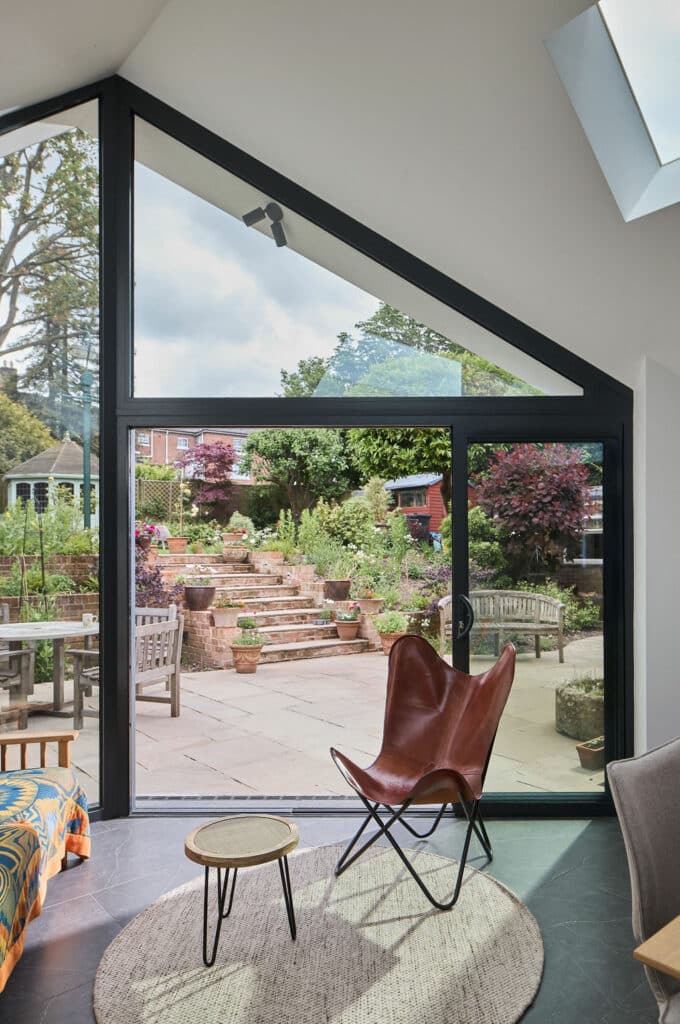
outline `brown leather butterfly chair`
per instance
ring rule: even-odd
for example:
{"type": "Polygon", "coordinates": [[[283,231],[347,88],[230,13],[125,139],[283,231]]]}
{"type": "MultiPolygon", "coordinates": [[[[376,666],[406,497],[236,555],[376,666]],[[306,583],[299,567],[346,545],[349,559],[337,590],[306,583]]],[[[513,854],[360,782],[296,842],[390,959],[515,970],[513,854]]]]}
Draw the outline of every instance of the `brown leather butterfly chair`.
{"type": "Polygon", "coordinates": [[[333,747],[330,753],[338,769],[366,806],[368,815],[338,862],[335,873],[339,875],[381,836],[386,836],[429,901],[440,910],[450,909],[458,899],[473,830],[479,839],[489,860],[493,854],[480,811],[483,784],[498,725],[514,679],[515,648],[507,643],[495,665],[482,675],[470,676],[449,666],[422,637],[408,635],[398,639],[390,652],[382,748],[375,761],[364,771],[333,747]],[[453,896],[442,903],[433,896],[391,833],[392,826],[398,822],[421,839],[434,833],[449,803],[462,805],[468,824],[453,896]],[[442,805],[430,830],[418,834],[402,817],[411,805],[442,805]],[[379,828],[353,855],[349,856],[371,819],[379,828]],[[390,813],[384,822],[379,813],[382,806],[390,813]]]}

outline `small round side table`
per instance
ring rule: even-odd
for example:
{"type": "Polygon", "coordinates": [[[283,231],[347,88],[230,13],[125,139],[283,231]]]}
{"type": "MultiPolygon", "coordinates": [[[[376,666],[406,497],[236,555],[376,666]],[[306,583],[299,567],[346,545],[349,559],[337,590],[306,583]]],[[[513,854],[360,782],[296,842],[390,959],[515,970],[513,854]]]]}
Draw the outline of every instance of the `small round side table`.
{"type": "Polygon", "coordinates": [[[237,873],[239,868],[263,864],[274,860],[278,861],[285,903],[292,939],[296,939],[296,926],[287,856],[298,845],[299,835],[297,826],[281,817],[266,815],[234,815],[201,826],[191,832],[185,839],[185,853],[187,858],[205,867],[203,911],[203,963],[210,968],[215,962],[222,922],[231,913],[237,873]],[[208,957],[208,912],[210,867],[217,868],[217,919],[211,957],[208,957]],[[234,870],[226,912],[225,906],[230,870],[234,870]],[[223,883],[221,877],[222,868],[226,871],[223,883]]]}

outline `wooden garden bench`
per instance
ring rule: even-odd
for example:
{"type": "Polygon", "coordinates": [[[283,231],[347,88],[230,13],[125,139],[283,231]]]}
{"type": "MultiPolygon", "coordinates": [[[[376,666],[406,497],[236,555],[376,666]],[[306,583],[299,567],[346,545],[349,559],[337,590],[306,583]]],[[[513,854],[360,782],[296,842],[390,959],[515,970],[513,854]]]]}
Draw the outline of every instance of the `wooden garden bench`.
{"type": "MultiPolygon", "coordinates": [[[[474,613],[474,621],[471,634],[495,635],[495,655],[499,654],[503,636],[509,634],[529,634],[534,636],[536,659],[541,657],[540,640],[542,636],[556,636],[560,663],[564,663],[564,604],[557,599],[538,593],[515,591],[478,590],[470,593],[469,597],[474,613]]],[[[452,635],[452,605],[450,596],[446,596],[438,602],[440,617],[440,653],[444,654],[446,642],[452,635]]]]}

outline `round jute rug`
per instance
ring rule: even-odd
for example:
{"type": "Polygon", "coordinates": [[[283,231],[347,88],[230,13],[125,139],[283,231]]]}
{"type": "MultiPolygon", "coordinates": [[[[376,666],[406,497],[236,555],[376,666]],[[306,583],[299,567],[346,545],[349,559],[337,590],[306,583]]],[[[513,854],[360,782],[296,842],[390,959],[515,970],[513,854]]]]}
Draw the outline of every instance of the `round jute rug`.
{"type": "MultiPolygon", "coordinates": [[[[448,912],[433,910],[393,851],[373,848],[336,880],[332,872],[343,847],[329,846],[301,852],[289,858],[298,930],[297,942],[291,941],[276,862],[239,872],[232,915],[224,921],[216,965],[207,970],[201,963],[203,876],[164,896],[139,915],[111,942],[99,965],[94,988],[94,1006],[97,1024],[427,1024],[514,1024],[535,997],[543,970],[543,946],[537,922],[524,904],[494,878],[468,868],[458,903],[448,912]]],[[[443,897],[453,889],[454,862],[423,851],[411,855],[433,891],[443,897]]]]}

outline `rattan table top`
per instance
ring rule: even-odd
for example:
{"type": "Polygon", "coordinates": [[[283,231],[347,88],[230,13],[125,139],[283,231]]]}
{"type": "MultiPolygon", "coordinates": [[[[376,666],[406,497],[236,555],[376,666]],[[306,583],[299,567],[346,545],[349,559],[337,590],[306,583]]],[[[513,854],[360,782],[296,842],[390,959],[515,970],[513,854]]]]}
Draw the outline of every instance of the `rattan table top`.
{"type": "Polygon", "coordinates": [[[265,863],[287,855],[297,846],[299,838],[297,825],[279,816],[248,814],[226,817],[198,827],[189,834],[185,841],[185,854],[191,861],[207,866],[238,868],[265,863]]]}

